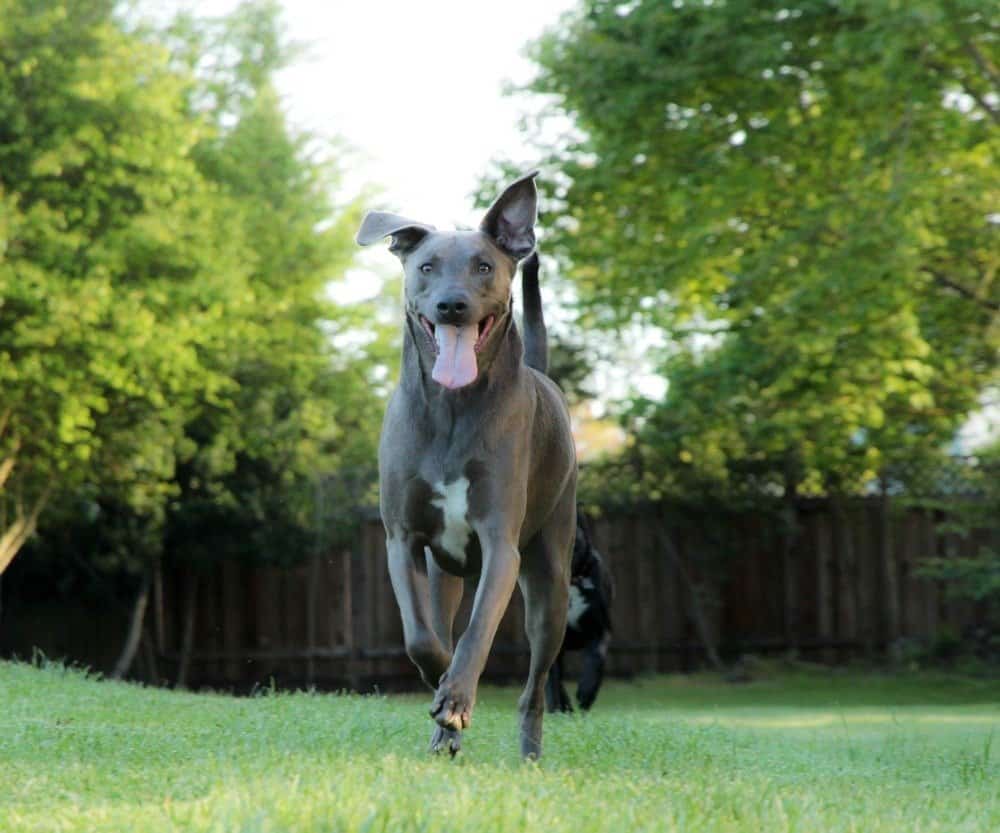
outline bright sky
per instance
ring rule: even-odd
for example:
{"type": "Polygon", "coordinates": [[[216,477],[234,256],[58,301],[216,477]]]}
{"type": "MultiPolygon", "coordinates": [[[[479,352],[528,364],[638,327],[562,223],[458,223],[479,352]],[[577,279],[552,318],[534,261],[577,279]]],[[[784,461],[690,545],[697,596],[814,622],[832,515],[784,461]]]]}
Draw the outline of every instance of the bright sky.
{"type": "MultiPolygon", "coordinates": [[[[371,207],[386,208],[440,227],[477,226],[480,212],[472,208],[471,194],[492,160],[503,157],[522,163],[526,171],[538,163],[516,122],[528,104],[524,97],[503,96],[505,84],[522,84],[532,78],[533,66],[524,54],[525,45],[575,5],[575,0],[505,0],[497,4],[463,0],[383,0],[318,2],[314,0],[281,0],[290,39],[308,46],[307,54],[277,79],[292,122],[318,135],[342,137],[354,150],[346,175],[345,192],[352,196],[367,188],[375,190],[371,207]]],[[[372,273],[395,274],[399,263],[381,247],[373,247],[342,283],[334,287],[335,298],[345,301],[369,295],[379,286],[372,273]]],[[[225,12],[237,5],[235,0],[211,0],[196,7],[201,14],[225,12]]]]}
{"type": "MultiPolygon", "coordinates": [[[[292,123],[317,135],[342,138],[354,149],[344,191],[350,197],[365,189],[376,189],[370,207],[389,209],[442,228],[478,225],[481,212],[472,207],[471,194],[493,160],[504,158],[519,162],[526,172],[539,162],[518,125],[519,116],[539,104],[525,96],[504,96],[504,87],[530,81],[535,69],[524,53],[526,45],[577,5],[576,0],[503,0],[494,4],[469,0],[331,0],[281,0],[289,39],[307,46],[307,54],[278,77],[278,86],[292,123]]],[[[382,246],[374,246],[362,254],[359,267],[331,285],[331,296],[345,302],[373,295],[382,286],[380,277],[399,273],[398,261],[382,246]]],[[[646,367],[646,341],[639,340],[632,351],[624,351],[616,367],[602,372],[601,390],[612,397],[624,395],[631,381],[655,396],[663,393],[663,381],[649,376],[646,367]]],[[[172,0],[173,8],[186,8],[204,16],[223,14],[235,8],[239,0],[172,0]]],[[[550,304],[546,314],[551,322],[561,318],[558,304],[550,304]]]]}
{"type": "MultiPolygon", "coordinates": [[[[523,54],[524,46],[575,4],[574,0],[504,0],[495,4],[467,0],[331,0],[281,0],[291,40],[309,44],[309,54],[279,78],[279,86],[293,122],[316,133],[343,137],[359,152],[347,185],[355,189],[370,183],[382,189],[380,204],[439,226],[477,223],[469,196],[492,159],[506,156],[531,167],[535,162],[518,129],[517,116],[524,104],[502,94],[506,82],[523,83],[532,76],[532,65],[523,54]]],[[[236,6],[235,0],[207,0],[193,6],[204,16],[225,12],[236,6]]]]}

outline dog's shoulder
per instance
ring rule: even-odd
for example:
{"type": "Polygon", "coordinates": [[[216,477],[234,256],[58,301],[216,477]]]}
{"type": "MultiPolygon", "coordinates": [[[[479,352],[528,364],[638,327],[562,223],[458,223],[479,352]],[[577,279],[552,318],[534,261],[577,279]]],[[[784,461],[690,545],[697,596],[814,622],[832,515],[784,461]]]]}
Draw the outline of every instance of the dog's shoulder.
{"type": "Polygon", "coordinates": [[[548,410],[564,414],[568,424],[569,416],[569,408],[567,400],[561,388],[550,378],[544,373],[531,367],[525,366],[527,372],[539,398],[540,406],[548,410]]]}

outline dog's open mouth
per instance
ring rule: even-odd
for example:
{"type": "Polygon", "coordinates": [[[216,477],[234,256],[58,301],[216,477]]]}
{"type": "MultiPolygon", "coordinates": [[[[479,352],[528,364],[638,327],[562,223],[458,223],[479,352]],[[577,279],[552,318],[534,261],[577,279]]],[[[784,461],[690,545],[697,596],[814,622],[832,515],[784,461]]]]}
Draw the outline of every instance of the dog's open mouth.
{"type": "Polygon", "coordinates": [[[472,384],[478,377],[478,366],[477,355],[481,350],[494,326],[496,316],[490,315],[481,320],[477,325],[458,326],[447,324],[434,324],[421,314],[419,318],[421,326],[431,340],[435,356],[431,377],[445,388],[456,389],[472,384]]]}
{"type": "MultiPolygon", "coordinates": [[[[489,315],[480,321],[477,326],[477,337],[472,348],[477,353],[481,350],[493,328],[495,321],[495,315],[489,315]]],[[[435,354],[437,354],[440,350],[437,334],[437,327],[428,319],[422,315],[419,315],[420,322],[429,339],[435,354]]]]}

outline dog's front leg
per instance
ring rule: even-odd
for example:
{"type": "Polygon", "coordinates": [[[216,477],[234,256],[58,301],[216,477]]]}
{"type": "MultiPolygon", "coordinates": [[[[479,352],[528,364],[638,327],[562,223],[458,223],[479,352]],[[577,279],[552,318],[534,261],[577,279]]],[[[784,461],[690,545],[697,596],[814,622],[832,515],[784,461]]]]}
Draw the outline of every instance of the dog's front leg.
{"type": "Polygon", "coordinates": [[[468,626],[459,641],[450,665],[439,686],[430,711],[431,715],[441,727],[457,730],[469,727],[479,681],[498,627],[509,603],[519,572],[520,556],[515,544],[507,537],[486,538],[480,534],[483,557],[483,565],[468,626]]]}
{"type": "Polygon", "coordinates": [[[387,537],[387,552],[390,577],[401,615],[407,654],[418,668],[424,680],[431,689],[436,688],[451,659],[450,653],[442,644],[432,626],[433,620],[430,607],[430,592],[423,549],[406,540],[402,535],[387,537]]]}

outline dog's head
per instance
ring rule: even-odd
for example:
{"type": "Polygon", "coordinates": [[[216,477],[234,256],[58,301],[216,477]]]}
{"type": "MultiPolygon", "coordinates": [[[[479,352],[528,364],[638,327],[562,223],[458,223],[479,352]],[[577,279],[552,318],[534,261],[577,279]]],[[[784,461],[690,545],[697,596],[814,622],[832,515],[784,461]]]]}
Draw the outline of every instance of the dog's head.
{"type": "Polygon", "coordinates": [[[432,226],[385,212],[370,212],[364,218],[357,236],[358,244],[367,245],[391,236],[390,250],[399,257],[404,267],[406,310],[409,327],[419,350],[433,366],[432,379],[448,389],[458,389],[473,383],[493,358],[511,316],[511,288],[518,261],[531,253],[535,244],[534,226],[537,212],[537,195],[532,172],[509,185],[488,210],[477,231],[438,231],[432,226]]]}

